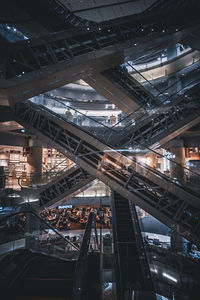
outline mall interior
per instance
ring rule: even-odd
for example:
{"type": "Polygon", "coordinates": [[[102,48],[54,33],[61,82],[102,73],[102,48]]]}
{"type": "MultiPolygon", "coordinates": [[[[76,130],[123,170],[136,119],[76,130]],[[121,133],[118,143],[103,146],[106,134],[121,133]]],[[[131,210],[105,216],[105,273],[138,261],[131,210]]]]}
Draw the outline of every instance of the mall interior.
{"type": "Polygon", "coordinates": [[[0,220],[0,289],[1,300],[200,300],[200,24],[199,20],[200,4],[198,0],[20,0],[2,0],[0,6],[0,220]]]}

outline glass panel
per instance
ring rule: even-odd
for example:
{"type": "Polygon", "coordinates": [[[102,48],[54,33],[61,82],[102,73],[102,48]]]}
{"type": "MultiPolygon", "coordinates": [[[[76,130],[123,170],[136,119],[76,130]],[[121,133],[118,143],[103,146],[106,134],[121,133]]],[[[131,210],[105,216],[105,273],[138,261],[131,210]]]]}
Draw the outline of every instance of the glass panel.
{"type": "Polygon", "coordinates": [[[79,248],[65,238],[47,222],[41,219],[36,213],[27,211],[21,211],[13,214],[4,218],[0,222],[0,255],[10,252],[17,250],[15,249],[24,248],[30,249],[33,251],[46,253],[46,254],[64,258],[77,258],[79,248]]]}

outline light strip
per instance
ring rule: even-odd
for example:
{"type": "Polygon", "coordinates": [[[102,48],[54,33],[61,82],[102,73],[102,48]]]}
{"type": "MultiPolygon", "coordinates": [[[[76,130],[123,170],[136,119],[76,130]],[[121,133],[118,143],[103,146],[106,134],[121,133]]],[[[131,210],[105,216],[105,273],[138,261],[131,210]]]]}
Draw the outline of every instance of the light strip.
{"type": "Polygon", "coordinates": [[[162,275],[170,280],[174,282],[177,282],[178,280],[170,275],[164,272],[163,271],[162,275]]]}

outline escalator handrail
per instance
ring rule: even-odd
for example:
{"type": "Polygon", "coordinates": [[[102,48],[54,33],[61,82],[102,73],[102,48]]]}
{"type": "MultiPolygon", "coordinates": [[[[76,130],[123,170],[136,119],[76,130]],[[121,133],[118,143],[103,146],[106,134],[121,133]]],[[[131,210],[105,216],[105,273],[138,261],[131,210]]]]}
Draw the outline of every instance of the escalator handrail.
{"type": "MultiPolygon", "coordinates": [[[[116,217],[116,211],[114,197],[114,193],[112,190],[111,197],[112,217],[112,227],[114,242],[114,248],[115,254],[114,259],[115,269],[117,273],[118,274],[115,274],[116,281],[116,285],[118,290],[117,292],[118,294],[119,289],[121,295],[123,294],[122,283],[122,275],[120,271],[121,269],[121,263],[119,251],[118,242],[117,226],[116,217]],[[115,243],[115,241],[116,239],[117,243],[115,243]]],[[[119,297],[119,296],[117,293],[117,297],[119,297]]]]}
{"type": "Polygon", "coordinates": [[[74,281],[73,291],[73,295],[72,300],[81,300],[85,299],[81,297],[86,294],[85,292],[87,283],[86,278],[87,280],[87,269],[88,255],[90,242],[92,229],[92,226],[96,219],[96,216],[94,212],[90,212],[84,234],[80,250],[79,255],[76,266],[74,281]]]}

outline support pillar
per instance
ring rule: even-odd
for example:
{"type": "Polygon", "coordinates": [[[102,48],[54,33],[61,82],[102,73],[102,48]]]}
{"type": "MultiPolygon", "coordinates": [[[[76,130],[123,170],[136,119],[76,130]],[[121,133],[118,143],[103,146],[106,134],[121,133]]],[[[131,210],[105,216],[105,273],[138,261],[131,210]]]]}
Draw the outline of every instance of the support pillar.
{"type": "Polygon", "coordinates": [[[36,184],[40,184],[40,183],[42,179],[42,149],[43,148],[34,146],[32,147],[31,148],[31,154],[27,159],[28,166],[27,168],[28,174],[32,174],[30,177],[30,185],[31,183],[36,184]]]}
{"type": "Polygon", "coordinates": [[[42,149],[43,148],[34,146],[32,147],[31,148],[31,155],[27,158],[28,166],[28,173],[41,173],[42,171],[42,149]]]}
{"type": "Polygon", "coordinates": [[[34,215],[29,212],[30,213],[25,213],[26,218],[25,229],[25,248],[27,249],[38,250],[39,244],[39,236],[40,224],[40,220],[34,216],[34,215]]]}
{"type": "MultiPolygon", "coordinates": [[[[171,141],[170,142],[170,152],[174,154],[175,158],[171,159],[176,163],[170,163],[171,167],[171,177],[176,178],[176,179],[180,184],[184,184],[186,177],[186,175],[183,167],[185,167],[185,154],[184,141],[181,139],[175,139],[171,141]]],[[[186,240],[174,231],[172,231],[171,234],[171,245],[172,251],[176,252],[186,253],[186,244],[187,244],[186,240]]]]}
{"type": "Polygon", "coordinates": [[[181,139],[175,139],[171,141],[170,142],[170,152],[174,154],[176,156],[172,159],[174,162],[175,163],[170,163],[171,167],[171,177],[176,178],[176,179],[180,184],[184,184],[186,178],[184,177],[186,176],[184,166],[185,168],[185,154],[184,141],[181,139]]]}

